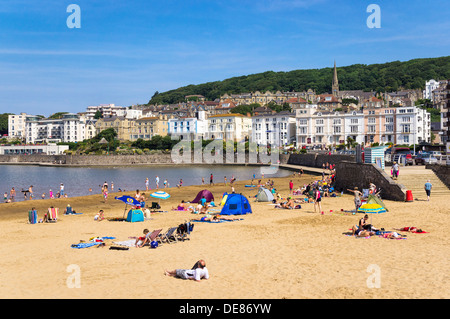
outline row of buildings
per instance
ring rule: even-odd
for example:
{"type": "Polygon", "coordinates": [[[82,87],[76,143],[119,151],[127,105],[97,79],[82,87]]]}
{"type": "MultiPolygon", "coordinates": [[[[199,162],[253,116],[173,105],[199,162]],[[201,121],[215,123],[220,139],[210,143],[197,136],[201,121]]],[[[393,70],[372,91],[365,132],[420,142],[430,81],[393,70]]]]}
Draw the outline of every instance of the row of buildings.
{"type": "Polygon", "coordinates": [[[59,119],[44,119],[37,116],[22,114],[9,116],[11,130],[18,138],[22,138],[29,144],[59,142],[77,142],[92,138],[101,131],[111,128],[117,132],[117,138],[122,141],[148,140],[157,135],[162,136],[170,135],[178,139],[216,139],[231,140],[240,142],[249,140],[260,145],[285,146],[295,144],[299,147],[306,146],[329,146],[347,143],[349,137],[358,144],[367,145],[374,143],[415,144],[422,142],[431,142],[431,125],[430,114],[424,109],[417,107],[368,108],[363,110],[341,111],[332,111],[322,110],[316,105],[309,105],[304,108],[276,113],[268,109],[252,116],[232,113],[220,114],[211,114],[199,105],[193,116],[180,116],[161,114],[131,118],[124,116],[113,116],[97,119],[90,119],[80,114],[65,114],[59,119]]]}
{"type": "MultiPolygon", "coordinates": [[[[327,146],[345,144],[350,139],[359,144],[368,145],[373,143],[416,144],[423,142],[433,142],[431,138],[432,134],[430,113],[414,105],[418,100],[430,96],[445,107],[449,91],[449,81],[427,81],[425,91],[411,90],[387,93],[376,97],[374,92],[352,91],[340,91],[336,65],[333,70],[332,91],[328,94],[317,94],[312,89],[305,92],[259,92],[230,95],[226,94],[214,101],[208,101],[201,95],[186,96],[186,102],[164,105],[149,105],[125,107],[108,104],[88,107],[85,112],[74,114],[64,114],[59,119],[43,118],[38,116],[23,114],[9,116],[9,137],[24,140],[28,143],[77,142],[89,139],[106,129],[113,128],[117,133],[117,138],[122,141],[148,140],[156,136],[170,136],[181,139],[219,139],[239,141],[249,140],[260,145],[273,145],[284,146],[294,144],[298,147],[309,146],[327,146]],[[249,114],[233,113],[234,107],[256,103],[262,105],[249,114]],[[277,113],[266,106],[274,103],[289,106],[287,111],[277,113]],[[355,102],[348,104],[343,103],[350,100],[355,102]]],[[[441,140],[445,143],[448,132],[448,107],[442,113],[440,126],[447,130],[446,134],[434,132],[443,136],[441,140]]]]}

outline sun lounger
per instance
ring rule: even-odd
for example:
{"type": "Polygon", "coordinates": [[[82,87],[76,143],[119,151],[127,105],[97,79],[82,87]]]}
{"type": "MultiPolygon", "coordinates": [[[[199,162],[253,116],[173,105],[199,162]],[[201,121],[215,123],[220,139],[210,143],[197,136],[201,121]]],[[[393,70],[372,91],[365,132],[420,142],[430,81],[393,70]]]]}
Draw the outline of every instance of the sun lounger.
{"type": "Polygon", "coordinates": [[[178,227],[171,227],[173,228],[169,228],[167,232],[163,234],[159,234],[156,239],[158,243],[162,244],[165,242],[169,243],[169,244],[173,242],[177,242],[176,234],[174,234],[176,231],[178,227]]]}

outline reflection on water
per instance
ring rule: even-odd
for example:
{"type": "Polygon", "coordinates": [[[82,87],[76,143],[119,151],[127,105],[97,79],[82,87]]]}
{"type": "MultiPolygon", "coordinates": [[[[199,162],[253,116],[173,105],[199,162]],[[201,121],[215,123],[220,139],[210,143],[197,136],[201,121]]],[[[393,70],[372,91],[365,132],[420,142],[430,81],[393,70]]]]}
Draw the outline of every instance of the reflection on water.
{"type": "MultiPolygon", "coordinates": [[[[166,180],[170,187],[176,187],[182,178],[184,186],[201,184],[204,177],[205,184],[209,184],[210,177],[212,173],[214,183],[223,183],[225,175],[228,183],[233,176],[238,180],[249,180],[253,178],[261,178],[261,171],[259,167],[247,166],[208,165],[190,166],[181,165],[167,166],[142,166],[120,167],[54,167],[19,165],[0,165],[0,190],[2,197],[5,192],[9,193],[13,186],[16,191],[16,201],[21,201],[25,198],[20,190],[27,190],[32,184],[33,188],[34,199],[40,199],[43,193],[48,199],[50,189],[55,195],[59,190],[60,183],[64,184],[65,192],[69,197],[82,196],[101,193],[101,185],[106,181],[111,191],[111,184],[114,183],[114,191],[121,189],[126,191],[145,190],[145,179],[149,178],[149,185],[152,190],[156,188],[156,177],[158,175],[160,188],[164,187],[164,180],[166,180]],[[92,192],[88,191],[91,187],[92,192]]],[[[264,168],[264,178],[289,176],[290,171],[264,168]]]]}

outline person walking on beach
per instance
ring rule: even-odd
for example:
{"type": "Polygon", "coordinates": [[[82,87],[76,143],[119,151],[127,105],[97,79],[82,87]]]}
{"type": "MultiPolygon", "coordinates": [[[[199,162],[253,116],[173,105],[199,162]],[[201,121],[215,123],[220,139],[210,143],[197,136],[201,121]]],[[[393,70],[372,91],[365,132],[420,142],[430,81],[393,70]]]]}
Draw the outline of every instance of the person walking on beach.
{"type": "Polygon", "coordinates": [[[60,185],[60,196],[63,197],[64,195],[64,185],[62,182],[60,185]]]}
{"type": "Polygon", "coordinates": [[[149,180],[150,179],[146,178],[145,183],[146,191],[150,190],[149,189],[149,180]]]}
{"type": "Polygon", "coordinates": [[[156,176],[155,181],[156,185],[156,189],[159,189],[159,182],[160,180],[158,176],[156,176]]]}
{"type": "Polygon", "coordinates": [[[393,179],[397,180],[398,179],[399,171],[399,166],[397,162],[394,162],[392,167],[393,175],[393,179]]]}
{"type": "Polygon", "coordinates": [[[227,183],[227,179],[225,175],[224,177],[224,183],[225,187],[227,183]]]}
{"type": "Polygon", "coordinates": [[[431,200],[430,199],[431,192],[432,186],[431,182],[429,181],[431,180],[427,180],[427,181],[424,186],[425,191],[427,196],[427,201],[431,200]]]}
{"type": "Polygon", "coordinates": [[[213,185],[214,185],[213,180],[213,175],[211,172],[210,179],[210,186],[213,185]]]}
{"type": "Polygon", "coordinates": [[[292,180],[290,180],[289,184],[290,194],[294,193],[293,192],[293,189],[294,185],[292,180]]]}
{"type": "Polygon", "coordinates": [[[316,187],[315,189],[314,198],[314,209],[316,213],[316,205],[319,209],[319,214],[321,211],[321,194],[319,188],[320,187],[316,187]]]}

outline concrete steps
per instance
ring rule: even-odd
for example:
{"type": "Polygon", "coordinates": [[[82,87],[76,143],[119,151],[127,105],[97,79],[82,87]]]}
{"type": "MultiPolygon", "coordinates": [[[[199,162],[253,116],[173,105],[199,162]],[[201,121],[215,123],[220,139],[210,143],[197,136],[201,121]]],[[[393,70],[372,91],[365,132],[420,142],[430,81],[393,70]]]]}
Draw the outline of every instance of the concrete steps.
{"type": "MultiPolygon", "coordinates": [[[[436,175],[431,169],[427,169],[423,166],[410,166],[406,167],[400,167],[400,171],[398,179],[395,181],[399,184],[402,184],[407,190],[411,190],[411,191],[415,199],[417,196],[422,197],[425,197],[424,185],[429,179],[433,187],[431,193],[432,196],[450,196],[450,191],[447,187],[436,175]]],[[[386,167],[386,172],[390,177],[390,167],[386,167]]]]}

